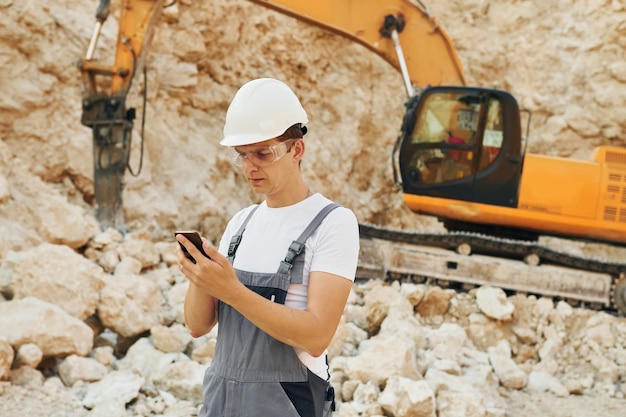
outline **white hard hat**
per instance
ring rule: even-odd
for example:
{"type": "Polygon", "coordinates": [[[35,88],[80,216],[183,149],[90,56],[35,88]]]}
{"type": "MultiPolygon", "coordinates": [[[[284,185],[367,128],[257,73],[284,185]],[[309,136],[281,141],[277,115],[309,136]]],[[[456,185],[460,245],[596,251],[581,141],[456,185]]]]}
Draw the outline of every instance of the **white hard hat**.
{"type": "Polygon", "coordinates": [[[297,123],[304,124],[308,122],[307,115],[296,95],[286,84],[278,80],[270,78],[260,78],[248,82],[239,89],[233,99],[227,111],[225,125],[223,130],[224,136],[220,144],[226,146],[241,146],[260,142],[280,136],[290,127],[297,123]]]}

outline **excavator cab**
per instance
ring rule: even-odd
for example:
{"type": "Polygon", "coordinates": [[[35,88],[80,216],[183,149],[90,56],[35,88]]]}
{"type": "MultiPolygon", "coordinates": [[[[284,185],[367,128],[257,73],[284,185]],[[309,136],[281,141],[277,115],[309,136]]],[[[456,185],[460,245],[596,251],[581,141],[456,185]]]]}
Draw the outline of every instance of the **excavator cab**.
{"type": "Polygon", "coordinates": [[[517,205],[523,157],[521,142],[520,111],[517,102],[513,96],[505,91],[463,86],[428,87],[418,95],[409,100],[400,135],[396,148],[399,152],[398,161],[404,194],[410,194],[512,207],[517,205]]]}

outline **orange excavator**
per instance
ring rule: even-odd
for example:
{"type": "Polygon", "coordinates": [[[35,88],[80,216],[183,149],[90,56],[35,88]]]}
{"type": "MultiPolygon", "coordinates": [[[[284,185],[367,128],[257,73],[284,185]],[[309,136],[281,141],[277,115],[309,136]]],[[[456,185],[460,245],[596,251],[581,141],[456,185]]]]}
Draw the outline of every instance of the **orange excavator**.
{"type": "MultiPolygon", "coordinates": [[[[402,190],[405,204],[414,212],[432,215],[442,220],[448,230],[447,234],[425,234],[361,225],[362,237],[375,241],[381,240],[394,243],[383,261],[386,274],[412,278],[431,277],[438,281],[459,282],[465,285],[495,285],[507,289],[548,295],[626,313],[626,263],[611,262],[565,254],[541,245],[538,240],[540,234],[626,245],[626,148],[599,146],[587,162],[530,154],[525,150],[531,114],[521,111],[515,98],[506,91],[468,86],[462,65],[452,41],[438,21],[420,0],[358,1],[321,0],[317,2],[250,0],[255,3],[338,34],[364,46],[382,57],[401,73],[407,94],[406,111],[393,152],[394,180],[402,190]],[[420,247],[455,249],[460,254],[477,253],[524,259],[523,266],[502,266],[500,261],[488,261],[472,256],[457,258],[453,251],[422,253],[420,247]],[[540,262],[570,267],[556,270],[540,266],[540,262]],[[522,121],[527,122],[523,138],[522,121]]],[[[122,2],[115,65],[106,67],[93,61],[93,50],[109,1],[101,0],[96,17],[97,22],[85,59],[79,63],[84,82],[82,123],[93,129],[96,216],[103,227],[123,227],[121,194],[134,112],[125,108],[125,97],[154,23],[163,5],[161,1],[127,0],[122,2]],[[107,92],[98,91],[94,76],[110,77],[107,92]]]]}

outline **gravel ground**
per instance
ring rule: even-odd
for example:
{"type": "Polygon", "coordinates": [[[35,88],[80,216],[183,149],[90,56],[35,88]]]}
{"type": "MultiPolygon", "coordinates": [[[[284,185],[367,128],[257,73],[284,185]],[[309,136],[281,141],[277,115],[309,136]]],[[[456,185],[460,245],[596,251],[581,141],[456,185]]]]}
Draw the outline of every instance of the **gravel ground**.
{"type": "MultiPolygon", "coordinates": [[[[513,391],[508,394],[508,405],[506,417],[529,417],[533,416],[550,417],[626,417],[626,399],[621,399],[606,397],[601,398],[586,396],[569,396],[564,398],[544,393],[537,393],[531,394],[520,391],[513,391]]],[[[47,417],[89,417],[89,411],[83,408],[72,392],[49,381],[42,386],[31,387],[13,386],[6,382],[0,383],[0,417],[28,416],[47,417]]],[[[128,417],[133,415],[129,412],[128,417]]]]}
{"type": "Polygon", "coordinates": [[[531,394],[524,392],[517,391],[510,393],[506,417],[529,417],[533,416],[542,417],[626,417],[626,399],[621,399],[606,397],[575,396],[561,397],[543,393],[537,394],[531,394]]]}

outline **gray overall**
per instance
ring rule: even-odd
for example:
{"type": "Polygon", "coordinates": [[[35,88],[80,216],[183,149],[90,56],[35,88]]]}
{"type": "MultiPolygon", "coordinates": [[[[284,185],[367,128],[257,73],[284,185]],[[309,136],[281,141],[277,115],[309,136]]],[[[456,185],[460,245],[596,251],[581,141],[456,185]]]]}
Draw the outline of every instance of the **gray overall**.
{"type": "MultiPolygon", "coordinates": [[[[298,358],[293,347],[276,340],[257,327],[231,307],[220,301],[218,305],[218,336],[214,358],[204,377],[204,404],[200,412],[199,417],[330,417],[334,408],[334,392],[331,384],[310,371],[298,358]]],[[[290,282],[302,283],[304,260],[304,243],[331,210],[339,206],[333,203],[323,208],[299,237],[290,246],[276,273],[257,273],[235,269],[239,280],[252,290],[266,298],[284,304],[290,282]]],[[[230,243],[228,257],[232,264],[246,226],[258,206],[250,213],[230,243]]]]}

